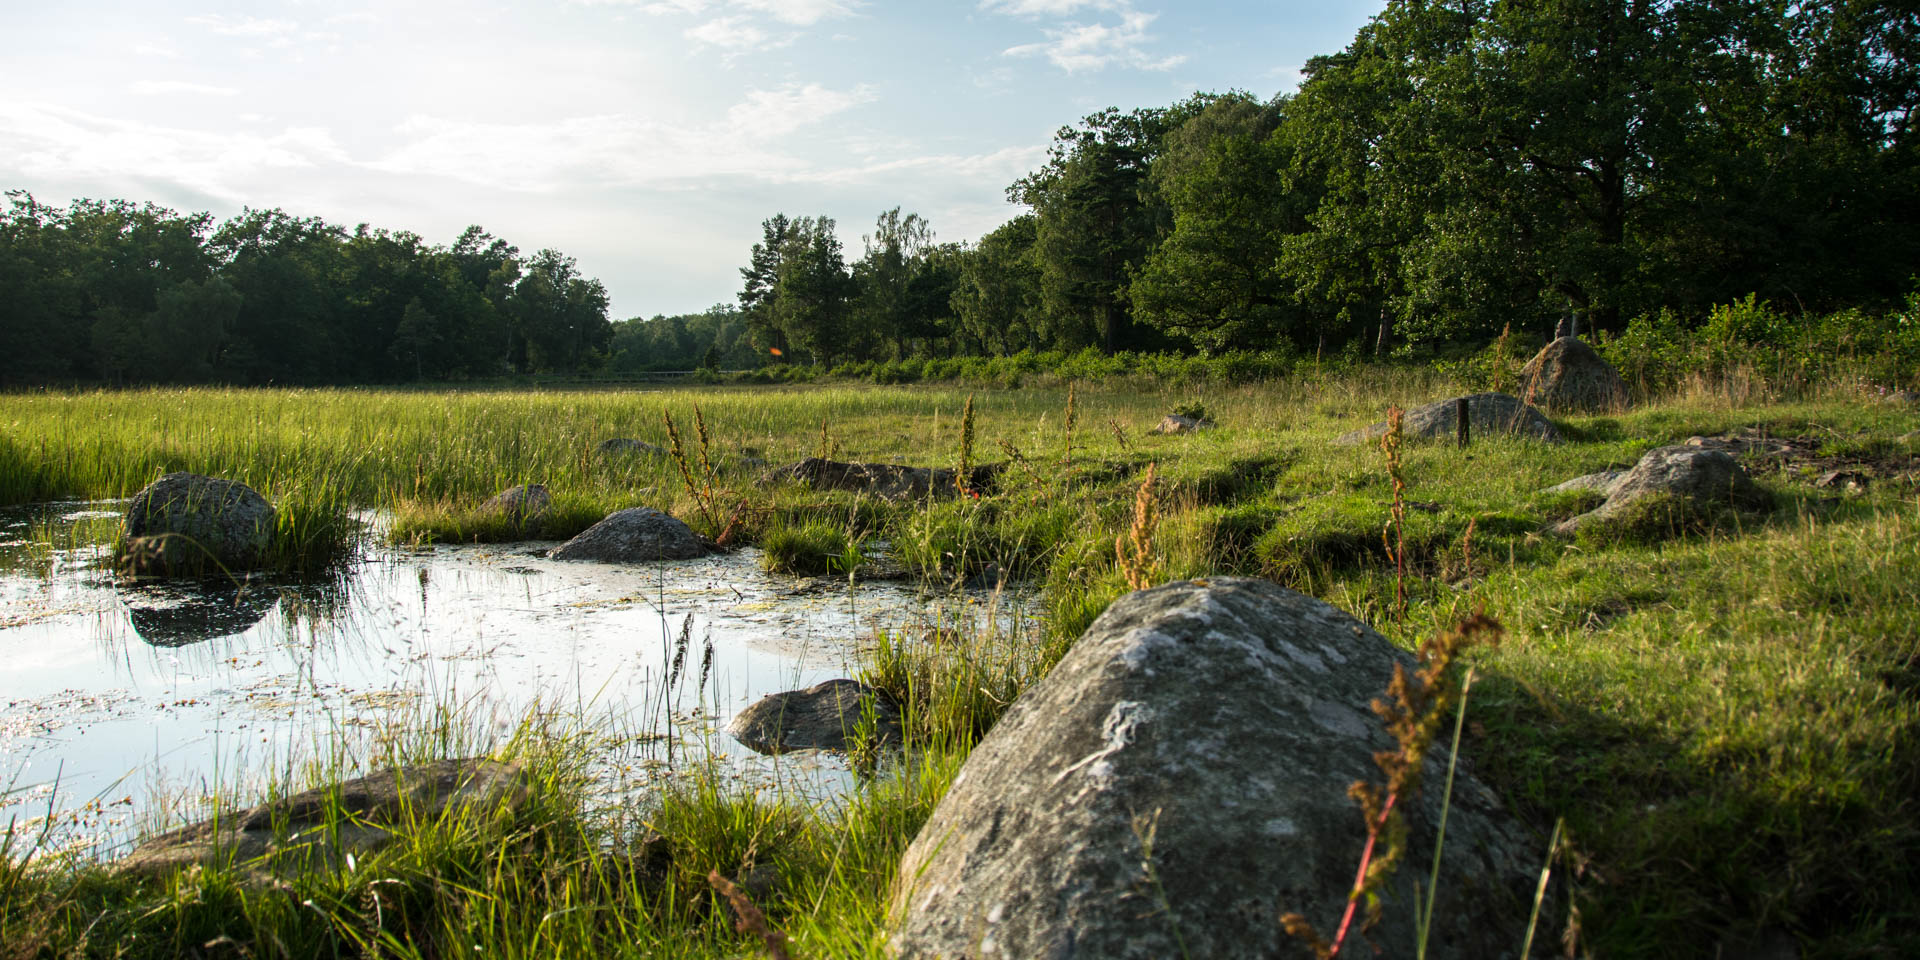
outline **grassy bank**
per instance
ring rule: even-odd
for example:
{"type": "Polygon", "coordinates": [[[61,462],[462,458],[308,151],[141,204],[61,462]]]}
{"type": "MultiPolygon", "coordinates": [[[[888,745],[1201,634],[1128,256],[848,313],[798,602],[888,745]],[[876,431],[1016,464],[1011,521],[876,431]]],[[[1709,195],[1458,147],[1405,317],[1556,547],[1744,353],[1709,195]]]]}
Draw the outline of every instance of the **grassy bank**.
{"type": "MultiPolygon", "coordinates": [[[[809,810],[705,787],[665,797],[644,817],[689,864],[736,872],[747,849],[782,879],[764,900],[802,955],[876,954],[890,866],[969,745],[1128,584],[1114,537],[1133,533],[1141,483],[1152,463],[1155,523],[1140,562],[1154,581],[1222,573],[1261,575],[1330,600],[1406,645],[1478,607],[1506,623],[1506,644],[1478,654],[1466,758],[1542,836],[1563,817],[1572,841],[1561,868],[1572,884],[1576,953],[1601,957],[1708,956],[1783,931],[1810,957],[1891,956],[1920,949],[1920,618],[1920,446],[1914,409],[1850,387],[1800,388],[1789,403],[1706,384],[1620,414],[1559,419],[1569,443],[1408,444],[1401,570],[1381,542],[1395,493],[1376,446],[1332,447],[1333,435],[1454,388],[1432,373],[1406,369],[1190,391],[1117,381],[1091,387],[1063,388],[973,392],[973,422],[962,423],[969,392],[931,387],[775,387],[566,394],[211,390],[0,397],[0,500],[126,495],[165,470],[186,469],[234,477],[273,493],[323,487],[356,504],[392,509],[400,538],[504,537],[474,512],[484,498],[513,483],[546,482],[556,495],[555,537],[626,505],[660,506],[698,526],[723,513],[781,569],[838,576],[885,540],[892,562],[939,582],[1024,578],[1039,586],[1045,626],[1035,634],[922,632],[879,638],[864,673],[908,708],[910,740],[933,751],[910,777],[880,780],[845,809],[809,810]],[[1561,539],[1542,529],[1592,506],[1593,497],[1542,492],[1575,475],[1628,465],[1653,446],[1749,430],[1798,439],[1791,456],[1747,460],[1773,507],[1561,539]],[[758,467],[814,455],[952,467],[970,434],[969,462],[1009,462],[982,495],[909,503],[753,483],[758,467]],[[712,437],[715,495],[694,495],[670,456],[597,453],[599,442],[621,436],[669,447],[663,414],[671,411],[691,451],[696,403],[712,437]],[[1175,404],[1202,401],[1219,428],[1185,437],[1146,433],[1175,404]],[[1851,465],[1872,475],[1863,490],[1815,487],[1822,472],[1851,465]]],[[[256,946],[298,930],[350,951],[466,955],[585,953],[712,956],[747,950],[721,903],[693,875],[647,892],[609,880],[599,852],[632,841],[581,812],[513,828],[556,851],[537,875],[502,851],[405,867],[417,878],[449,870],[462,884],[410,886],[409,920],[373,949],[366,875],[303,878],[302,895],[209,890],[207,876],[148,887],[103,879],[91,869],[13,872],[0,943],[73,944],[91,924],[181,946],[208,931],[190,916],[242,917],[213,935],[256,946]]],[[[554,811],[580,811],[566,777],[554,774],[554,811]]]]}

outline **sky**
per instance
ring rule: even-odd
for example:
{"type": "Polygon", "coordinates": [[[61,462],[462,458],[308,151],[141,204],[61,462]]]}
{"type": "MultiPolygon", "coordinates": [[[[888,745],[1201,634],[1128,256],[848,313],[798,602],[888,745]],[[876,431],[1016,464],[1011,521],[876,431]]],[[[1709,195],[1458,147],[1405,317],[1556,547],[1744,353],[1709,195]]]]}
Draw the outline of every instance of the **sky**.
{"type": "Polygon", "coordinates": [[[1246,90],[1262,97],[1293,90],[1307,58],[1341,49],[1385,0],[980,0],[902,3],[879,0],[552,0],[540,3],[152,0],[125,2],[11,0],[0,12],[0,28],[12,38],[0,63],[0,189],[26,189],[42,202],[115,197],[228,218],[249,206],[415,233],[444,245],[473,223],[527,251],[558,248],[608,287],[613,318],[689,313],[735,298],[749,250],[772,214],[834,217],[851,260],[879,212],[897,206],[928,219],[939,241],[970,241],[1017,214],[1004,188],[1042,162],[1055,130],[1099,109],[1165,106],[1198,91],[1246,90]]]}

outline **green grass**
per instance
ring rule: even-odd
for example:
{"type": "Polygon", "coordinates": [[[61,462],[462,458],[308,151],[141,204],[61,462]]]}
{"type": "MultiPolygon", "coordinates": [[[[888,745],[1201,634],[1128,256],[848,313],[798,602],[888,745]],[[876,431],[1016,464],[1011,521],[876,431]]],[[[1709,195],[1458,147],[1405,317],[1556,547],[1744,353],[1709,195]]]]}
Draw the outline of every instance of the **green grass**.
{"type": "MultiPolygon", "coordinates": [[[[1544,489],[1576,475],[1629,465],[1651,447],[1750,427],[1825,438],[1822,452],[1912,470],[1920,416],[1838,385],[1782,402],[1696,387],[1625,413],[1557,420],[1570,442],[1410,443],[1405,449],[1409,612],[1394,616],[1395,577],[1380,541],[1391,493],[1377,448],[1329,446],[1331,436],[1453,389],[1427,371],[1395,369],[1178,393],[1140,381],[1081,384],[1071,460],[1061,430],[1066,390],[976,391],[975,459],[996,460],[1005,440],[1029,459],[984,497],[911,504],[757,482],[757,470],[721,465],[719,504],[742,503],[740,538],[765,547],[773,570],[838,573],[833,560],[885,539],[902,565],[940,584],[993,569],[1030,581],[1043,622],[1037,630],[933,629],[875,637],[860,674],[903,706],[915,757],[829,810],[695,781],[644,815],[686,869],[643,889],[605,853],[635,839],[581,812],[547,819],[548,867],[471,852],[434,865],[463,884],[416,890],[388,953],[480,956],[572,954],[738,956],[750,950],[704,887],[704,871],[770,863],[779,877],[766,906],[803,955],[880,955],[891,867],[969,747],[1126,587],[1113,552],[1148,462],[1163,480],[1156,560],[1167,578],[1237,573],[1272,577],[1351,611],[1405,646],[1481,606],[1507,625],[1506,645],[1477,655],[1467,760],[1541,836],[1561,817],[1583,866],[1561,863],[1577,909],[1579,954],[1604,957],[1702,956],[1762,929],[1786,930],[1809,958],[1920,952],[1920,575],[1920,486],[1887,477],[1846,498],[1812,488],[1809,473],[1753,466],[1774,510],[1646,521],[1568,540],[1546,531],[1598,501],[1544,489]],[[1219,428],[1183,438],[1145,434],[1175,402],[1202,401],[1219,428]]],[[[546,536],[563,536],[611,509],[645,503],[693,521],[699,508],[670,460],[595,455],[597,442],[622,435],[665,445],[663,410],[686,428],[698,403],[720,454],[751,449],[776,465],[816,453],[823,419],[843,458],[945,466],[957,459],[963,389],[828,386],[551,394],[200,390],[0,397],[0,500],[126,495],[167,469],[190,469],[244,480],[273,493],[325,491],[317,500],[392,511],[392,537],[465,541],[509,536],[476,515],[479,502],[513,483],[547,482],[557,502],[546,536]]],[[[313,877],[316,909],[251,901],[206,876],[158,890],[117,885],[78,868],[9,874],[30,896],[0,910],[0,943],[70,944],[103,914],[88,943],[150,942],[155,956],[216,928],[250,945],[297,933],[358,953],[368,932],[365,877],[313,877]]],[[[556,773],[553,811],[570,811],[578,788],[556,773]]]]}

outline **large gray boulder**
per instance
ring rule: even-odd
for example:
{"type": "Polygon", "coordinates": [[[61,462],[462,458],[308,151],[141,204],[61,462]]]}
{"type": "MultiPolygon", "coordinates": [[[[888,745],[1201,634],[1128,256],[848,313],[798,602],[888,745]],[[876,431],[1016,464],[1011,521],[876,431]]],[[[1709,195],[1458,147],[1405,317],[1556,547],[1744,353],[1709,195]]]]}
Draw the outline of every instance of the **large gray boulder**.
{"type": "Polygon", "coordinates": [[[640,507],[616,511],[552,551],[548,556],[556,560],[609,563],[630,563],[699,558],[711,552],[712,547],[680,520],[658,510],[640,507]]]}
{"type": "Polygon", "coordinates": [[[1554,339],[1525,365],[1520,376],[1520,393],[1529,402],[1556,412],[1620,411],[1629,405],[1629,394],[1625,383],[1611,365],[1587,344],[1576,337],[1568,336],[1554,339]]]}
{"type": "Polygon", "coordinates": [[[1771,506],[1771,497],[1755,484],[1733,456],[1724,451],[1687,445],[1674,445],[1650,450],[1628,471],[1606,487],[1607,500],[1594,510],[1559,523],[1554,530],[1568,536],[1591,524],[1603,523],[1622,517],[1641,502],[1653,497],[1669,497],[1680,510],[1707,510],[1729,507],[1758,510],[1771,506]]]}
{"type": "MultiPolygon", "coordinates": [[[[814,457],[770,470],[762,478],[762,483],[797,482],[815,489],[863,492],[883,499],[903,500],[958,496],[955,468],[917,467],[898,464],[841,462],[814,457]]],[[[1003,464],[995,463],[971,467],[969,476],[970,486],[974,490],[990,489],[1003,464]]]]}
{"type": "Polygon", "coordinates": [[[495,815],[515,811],[530,793],[521,766],[482,759],[454,759],[383,771],[245,809],[146,839],[114,867],[124,873],[159,875],[189,866],[231,863],[248,871],[285,875],[340,863],[346,855],[364,856],[388,842],[397,830],[431,824],[450,815],[495,815]]]}
{"type": "Polygon", "coordinates": [[[177,471],[163,476],[135,494],[125,513],[121,562],[136,574],[189,575],[248,569],[267,560],[276,514],[273,505],[245,483],[177,471]]]}
{"type": "MultiPolygon", "coordinates": [[[[1502,393],[1483,393],[1437,401],[1407,410],[1403,420],[1403,435],[1410,439],[1450,439],[1456,436],[1458,427],[1457,404],[1460,399],[1467,399],[1470,436],[1475,439],[1498,435],[1511,435],[1553,443],[1561,442],[1561,437],[1552,423],[1535,408],[1510,395],[1502,393]]],[[[1332,441],[1337,445],[1350,445],[1379,439],[1389,429],[1385,420],[1342,435],[1332,441]]]]}
{"type": "Polygon", "coordinates": [[[806,749],[845,751],[849,748],[849,737],[858,729],[867,710],[871,710],[874,724],[872,731],[875,745],[898,744],[901,739],[900,710],[877,689],[850,679],[828,680],[807,689],[770,694],[739,712],[728,726],[728,733],[753,750],[770,755],[806,749]]]}
{"type": "MultiPolygon", "coordinates": [[[[1353,781],[1381,779],[1371,755],[1391,743],[1369,706],[1409,657],[1352,617],[1322,602],[1257,579],[1218,578],[1174,583],[1121,597],[1101,616],[1046,678],[1023,695],[975,749],[901,862],[891,903],[894,953],[906,958],[1015,958],[1312,957],[1278,922],[1283,913],[1301,912],[1330,937],[1346,903],[1366,837],[1361,812],[1347,792],[1353,781]]],[[[1517,951],[1543,846],[1511,819],[1488,788],[1463,767],[1453,788],[1430,957],[1499,959],[1517,951]]],[[[1413,885],[1431,856],[1445,776],[1443,747],[1427,766],[1425,791],[1405,806],[1411,838],[1406,865],[1387,887],[1384,921],[1372,934],[1390,956],[1412,956],[1413,885]]]]}

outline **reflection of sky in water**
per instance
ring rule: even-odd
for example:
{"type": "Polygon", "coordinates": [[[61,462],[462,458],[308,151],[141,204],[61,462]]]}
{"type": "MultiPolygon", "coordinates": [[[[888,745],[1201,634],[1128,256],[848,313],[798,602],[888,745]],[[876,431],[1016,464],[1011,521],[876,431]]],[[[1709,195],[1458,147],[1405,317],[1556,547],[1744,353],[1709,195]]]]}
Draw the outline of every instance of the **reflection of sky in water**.
{"type": "Polygon", "coordinates": [[[606,733],[601,764],[611,792],[635,790],[664,765],[669,715],[679,765],[712,749],[739,777],[762,783],[798,768],[804,790],[843,790],[848,776],[838,760],[760,758],[717,731],[736,710],[766,694],[850,674],[854,642],[882,623],[909,623],[929,608],[925,596],[900,585],[814,585],[760,572],[757,551],[633,567],[550,562],[525,545],[379,549],[335,582],[317,585],[117,583],[97,542],[113,532],[111,503],[45,505],[0,513],[0,776],[0,821],[55,813],[71,834],[120,837],[160,800],[237,782],[256,790],[305,759],[332,755],[367,757],[380,727],[444,704],[460,704],[469,723],[508,733],[534,705],[592,719],[606,733]],[[671,690],[666,686],[683,624],[691,639],[671,690]],[[35,524],[59,546],[52,552],[34,542],[35,524]],[[702,686],[701,664],[708,639],[713,659],[702,686]]]}

